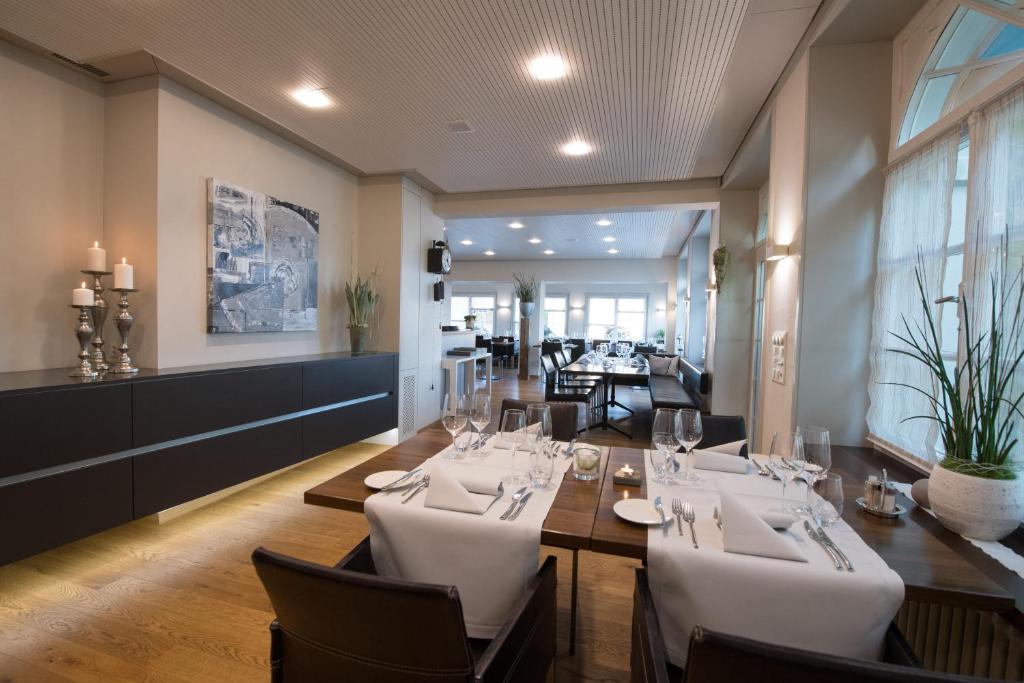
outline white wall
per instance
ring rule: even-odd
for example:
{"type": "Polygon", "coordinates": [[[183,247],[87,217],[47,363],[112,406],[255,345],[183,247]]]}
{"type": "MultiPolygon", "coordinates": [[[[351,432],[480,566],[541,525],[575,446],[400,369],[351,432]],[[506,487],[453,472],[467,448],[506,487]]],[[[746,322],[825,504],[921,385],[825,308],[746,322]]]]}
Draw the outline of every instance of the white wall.
{"type": "Polygon", "coordinates": [[[0,287],[5,293],[2,309],[5,333],[0,336],[0,372],[75,366],[78,347],[74,334],[76,311],[69,308],[71,290],[87,278],[78,271],[85,267],[86,250],[96,240],[103,241],[103,86],[0,40],[0,203],[3,207],[0,229],[4,266],[0,271],[0,287]]]}

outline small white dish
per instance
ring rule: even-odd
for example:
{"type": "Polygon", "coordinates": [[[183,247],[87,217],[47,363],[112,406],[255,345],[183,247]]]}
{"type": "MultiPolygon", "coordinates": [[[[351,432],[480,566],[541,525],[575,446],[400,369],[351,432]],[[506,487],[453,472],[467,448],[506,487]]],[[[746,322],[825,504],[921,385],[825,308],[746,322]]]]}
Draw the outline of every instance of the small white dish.
{"type": "MultiPolygon", "coordinates": [[[[638,524],[649,525],[661,525],[663,520],[661,516],[655,508],[652,502],[646,499],[631,498],[617,501],[613,506],[614,513],[619,517],[627,521],[638,524]]],[[[666,512],[666,519],[668,516],[668,512],[666,512]]]]}
{"type": "MultiPolygon", "coordinates": [[[[364,485],[373,490],[379,490],[397,481],[398,479],[407,474],[407,471],[397,470],[390,470],[373,473],[364,479],[364,485]]],[[[408,481],[411,482],[415,477],[410,477],[408,481]]]]}

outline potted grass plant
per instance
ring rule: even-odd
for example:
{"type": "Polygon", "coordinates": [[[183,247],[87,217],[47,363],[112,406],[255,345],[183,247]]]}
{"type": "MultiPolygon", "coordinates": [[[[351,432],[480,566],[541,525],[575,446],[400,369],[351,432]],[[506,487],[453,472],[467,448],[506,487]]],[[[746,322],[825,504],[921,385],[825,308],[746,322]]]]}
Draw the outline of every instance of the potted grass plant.
{"type": "Polygon", "coordinates": [[[364,280],[358,275],[354,283],[348,282],[345,286],[345,293],[350,315],[349,326],[350,339],[352,352],[357,353],[365,351],[370,339],[370,325],[378,306],[381,296],[376,287],[377,271],[375,270],[364,280]]]}
{"type": "Polygon", "coordinates": [[[514,282],[514,295],[519,298],[520,314],[524,317],[528,317],[532,315],[539,292],[539,286],[534,276],[527,276],[521,273],[517,272],[513,274],[514,282]]]}
{"type": "Polygon", "coordinates": [[[945,456],[932,470],[928,485],[928,498],[932,511],[947,529],[977,540],[999,540],[1014,530],[1024,518],[1024,483],[1018,479],[1019,464],[1012,461],[1022,419],[1024,356],[1024,270],[1020,269],[1011,278],[1004,246],[1002,270],[991,278],[987,320],[979,331],[972,327],[972,306],[964,296],[959,302],[962,325],[963,363],[950,373],[943,363],[938,325],[932,313],[920,259],[915,273],[924,319],[913,326],[903,317],[903,333],[891,333],[909,348],[891,350],[908,356],[927,366],[933,380],[934,392],[906,384],[894,383],[927,396],[931,410],[927,415],[912,416],[904,419],[929,419],[937,423],[945,456]]]}
{"type": "Polygon", "coordinates": [[[474,330],[476,325],[476,315],[472,314],[464,315],[464,319],[466,330],[474,330]]]}

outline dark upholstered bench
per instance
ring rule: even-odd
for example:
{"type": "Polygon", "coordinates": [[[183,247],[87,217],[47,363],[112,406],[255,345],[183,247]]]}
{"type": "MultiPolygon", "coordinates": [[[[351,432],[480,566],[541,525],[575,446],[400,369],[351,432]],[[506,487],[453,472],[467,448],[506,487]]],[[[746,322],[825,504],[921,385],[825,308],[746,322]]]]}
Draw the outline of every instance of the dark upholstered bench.
{"type": "MultiPolygon", "coordinates": [[[[648,384],[653,409],[661,408],[680,409],[687,408],[707,411],[706,397],[710,391],[711,380],[710,374],[680,357],[678,370],[675,375],[651,375],[648,384]]],[[[648,354],[666,358],[668,354],[648,354]]]]}

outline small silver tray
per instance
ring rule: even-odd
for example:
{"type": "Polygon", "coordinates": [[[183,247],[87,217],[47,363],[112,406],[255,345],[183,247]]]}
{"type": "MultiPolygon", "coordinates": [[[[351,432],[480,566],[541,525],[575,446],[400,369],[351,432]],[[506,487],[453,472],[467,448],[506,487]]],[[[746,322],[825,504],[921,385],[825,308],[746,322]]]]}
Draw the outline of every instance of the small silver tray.
{"type": "Polygon", "coordinates": [[[894,512],[885,512],[869,508],[865,503],[863,497],[857,497],[856,502],[863,511],[869,514],[882,518],[896,518],[907,513],[907,509],[897,503],[894,512]]]}

